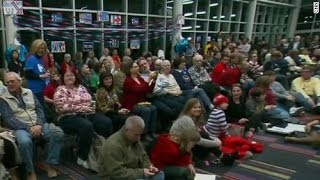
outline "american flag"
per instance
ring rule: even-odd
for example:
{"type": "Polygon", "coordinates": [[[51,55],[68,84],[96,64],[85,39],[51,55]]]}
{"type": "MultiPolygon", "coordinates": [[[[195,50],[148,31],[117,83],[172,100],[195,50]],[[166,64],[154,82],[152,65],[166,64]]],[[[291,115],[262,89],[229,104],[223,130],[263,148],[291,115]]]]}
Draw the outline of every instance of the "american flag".
{"type": "Polygon", "coordinates": [[[121,23],[121,15],[110,15],[110,24],[113,25],[121,25],[122,21],[121,23]]]}

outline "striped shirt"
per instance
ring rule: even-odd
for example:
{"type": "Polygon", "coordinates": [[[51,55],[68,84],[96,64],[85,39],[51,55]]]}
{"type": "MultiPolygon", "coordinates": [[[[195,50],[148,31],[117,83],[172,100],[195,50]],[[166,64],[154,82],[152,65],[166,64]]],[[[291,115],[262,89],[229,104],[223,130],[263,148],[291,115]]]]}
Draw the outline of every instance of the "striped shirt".
{"type": "Polygon", "coordinates": [[[228,126],[226,119],[226,116],[223,110],[218,109],[214,109],[211,113],[207,122],[205,126],[204,125],[204,129],[208,134],[210,136],[217,137],[224,136],[228,135],[228,130],[227,132],[228,126]]]}

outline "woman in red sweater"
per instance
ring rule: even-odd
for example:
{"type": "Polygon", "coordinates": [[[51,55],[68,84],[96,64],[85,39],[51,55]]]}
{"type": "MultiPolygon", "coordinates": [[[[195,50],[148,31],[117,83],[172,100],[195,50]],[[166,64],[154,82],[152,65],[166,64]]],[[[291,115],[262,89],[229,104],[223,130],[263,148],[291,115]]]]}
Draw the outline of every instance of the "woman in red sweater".
{"type": "Polygon", "coordinates": [[[230,59],[229,55],[223,55],[220,61],[213,69],[211,74],[212,82],[215,83],[219,83],[220,81],[221,74],[226,70],[227,70],[228,66],[229,62],[230,64],[230,59]]]}
{"type": "Polygon", "coordinates": [[[139,68],[137,63],[129,63],[128,66],[123,69],[124,73],[126,74],[126,78],[123,85],[122,108],[126,108],[135,114],[140,116],[144,119],[146,127],[145,128],[145,134],[152,137],[155,137],[156,126],[157,114],[157,110],[155,106],[148,102],[146,98],[147,94],[152,93],[154,86],[154,79],[150,76],[146,83],[146,81],[140,77],[139,72],[139,68]]]}
{"type": "Polygon", "coordinates": [[[152,150],[150,155],[150,159],[154,166],[164,171],[165,173],[165,179],[176,179],[193,180],[195,175],[195,169],[192,162],[191,151],[194,146],[200,139],[200,135],[196,129],[197,128],[187,128],[182,131],[180,135],[174,134],[163,134],[158,137],[157,141],[152,150]]]}

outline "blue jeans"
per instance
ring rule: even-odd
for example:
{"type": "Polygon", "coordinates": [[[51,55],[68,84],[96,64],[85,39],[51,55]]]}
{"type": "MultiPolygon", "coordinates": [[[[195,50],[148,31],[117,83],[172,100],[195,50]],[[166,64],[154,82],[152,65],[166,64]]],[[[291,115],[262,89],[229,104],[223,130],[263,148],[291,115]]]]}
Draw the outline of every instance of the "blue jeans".
{"type": "Polygon", "coordinates": [[[155,133],[156,131],[157,112],[157,108],[153,105],[149,106],[146,106],[136,105],[133,110],[133,113],[139,116],[144,120],[145,124],[145,133],[155,133]]]}
{"type": "Polygon", "coordinates": [[[66,133],[77,133],[77,134],[79,138],[78,144],[79,148],[78,155],[82,160],[87,160],[95,130],[99,135],[106,137],[105,138],[112,134],[113,128],[111,119],[104,115],[99,113],[93,113],[95,114],[81,115],[66,115],[62,117],[59,121],[59,125],[63,130],[66,133]]]}
{"type": "Polygon", "coordinates": [[[285,110],[280,107],[277,107],[269,111],[267,111],[267,115],[271,116],[270,117],[270,118],[281,119],[284,121],[289,122],[291,122],[291,118],[289,112],[285,110]]]}
{"type": "Polygon", "coordinates": [[[163,171],[159,171],[157,174],[151,177],[146,178],[142,179],[136,179],[139,180],[165,180],[165,176],[163,171]]]}
{"type": "MultiPolygon", "coordinates": [[[[56,165],[59,163],[60,151],[63,145],[63,140],[64,134],[61,128],[58,127],[51,123],[52,124],[45,123],[42,127],[42,137],[40,137],[50,142],[49,143],[48,152],[48,156],[46,161],[47,163],[52,165],[56,165]]],[[[21,156],[23,160],[26,165],[27,172],[34,172],[33,159],[33,138],[31,133],[25,130],[17,130],[14,132],[17,140],[18,146],[21,156]]]]}
{"type": "Polygon", "coordinates": [[[183,90],[183,94],[188,97],[186,98],[189,99],[190,97],[194,97],[199,99],[203,104],[206,109],[210,111],[211,105],[212,105],[211,101],[205,92],[202,88],[199,88],[197,89],[183,90]]]}

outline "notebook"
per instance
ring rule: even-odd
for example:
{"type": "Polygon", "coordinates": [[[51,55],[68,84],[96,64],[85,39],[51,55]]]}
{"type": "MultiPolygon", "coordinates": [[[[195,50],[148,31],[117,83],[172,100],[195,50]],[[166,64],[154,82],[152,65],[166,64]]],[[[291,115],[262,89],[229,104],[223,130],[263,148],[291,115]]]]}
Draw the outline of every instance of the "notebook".
{"type": "Polygon", "coordinates": [[[196,174],[194,180],[215,180],[216,179],[216,175],[203,174],[197,173],[196,174]]]}

